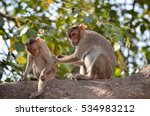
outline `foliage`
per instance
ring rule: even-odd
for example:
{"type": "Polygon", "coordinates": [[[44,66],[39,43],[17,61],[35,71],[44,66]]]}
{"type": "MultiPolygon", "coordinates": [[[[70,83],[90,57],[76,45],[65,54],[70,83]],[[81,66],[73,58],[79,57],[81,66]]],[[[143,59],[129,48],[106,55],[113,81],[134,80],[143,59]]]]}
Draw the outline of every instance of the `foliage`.
{"type": "MultiPolygon", "coordinates": [[[[117,60],[117,64],[116,69],[114,75],[117,77],[123,76],[134,73],[140,68],[145,65],[150,63],[150,34],[150,1],[148,0],[137,1],[135,0],[130,1],[126,0],[120,3],[118,0],[64,0],[66,1],[58,0],[6,0],[0,0],[0,34],[2,39],[5,43],[5,49],[1,50],[0,59],[0,81],[4,75],[5,77],[4,81],[14,81],[18,79],[22,74],[25,67],[26,61],[26,52],[25,48],[23,44],[27,38],[32,37],[36,37],[38,36],[45,40],[48,46],[54,55],[62,54],[65,55],[72,53],[74,49],[70,45],[66,37],[66,32],[68,27],[75,23],[85,23],[89,29],[94,30],[100,33],[106,37],[114,48],[116,54],[117,60]]],[[[62,64],[57,67],[58,71],[57,76],[60,77],[64,77],[65,74],[71,72],[73,68],[71,65],[62,64]]]]}

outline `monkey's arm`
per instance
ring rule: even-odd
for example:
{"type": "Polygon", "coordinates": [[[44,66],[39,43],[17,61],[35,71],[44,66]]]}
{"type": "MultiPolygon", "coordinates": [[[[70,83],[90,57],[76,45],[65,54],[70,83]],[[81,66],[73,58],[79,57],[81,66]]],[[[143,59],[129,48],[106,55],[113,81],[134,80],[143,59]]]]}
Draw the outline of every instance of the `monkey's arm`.
{"type": "Polygon", "coordinates": [[[80,60],[79,60],[75,62],[72,62],[72,64],[79,66],[84,66],[84,61],[80,60]]]}
{"type": "MultiPolygon", "coordinates": [[[[63,58],[57,58],[57,62],[60,63],[73,63],[78,61],[81,60],[74,55],[76,54],[72,54],[72,55],[61,57],[63,58]]],[[[79,63],[80,65],[80,62],[79,63]]]]}
{"type": "Polygon", "coordinates": [[[28,52],[27,63],[26,68],[24,74],[23,73],[23,78],[20,80],[25,80],[30,71],[32,70],[33,60],[32,55],[31,57],[29,53],[28,52]]]}
{"type": "Polygon", "coordinates": [[[52,60],[54,56],[52,56],[49,50],[46,45],[47,44],[44,44],[41,46],[42,56],[46,62],[46,65],[42,71],[40,75],[40,77],[42,77],[46,76],[46,74],[50,72],[54,72],[55,68],[54,63],[54,61],[52,60]]]}
{"type": "MultiPolygon", "coordinates": [[[[84,61],[80,60],[78,60],[74,62],[70,62],[73,64],[79,66],[84,66],[84,61]]],[[[54,62],[58,63],[57,62],[59,63],[59,59],[60,60],[66,56],[58,55],[57,58],[53,56],[53,57],[54,62]]],[[[61,63],[61,62],[60,61],[60,63],[61,63]]]]}
{"type": "Polygon", "coordinates": [[[55,71],[55,66],[50,62],[49,61],[42,71],[40,75],[40,78],[43,79],[45,78],[48,73],[54,73],[55,71]],[[53,66],[52,67],[52,65],[53,65],[53,66]]]}

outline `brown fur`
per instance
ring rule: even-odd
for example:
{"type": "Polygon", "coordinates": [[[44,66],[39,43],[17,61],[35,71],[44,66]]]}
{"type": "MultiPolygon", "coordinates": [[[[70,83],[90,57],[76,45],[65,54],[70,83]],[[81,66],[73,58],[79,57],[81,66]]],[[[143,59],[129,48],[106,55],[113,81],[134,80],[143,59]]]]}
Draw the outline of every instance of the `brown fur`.
{"type": "Polygon", "coordinates": [[[85,30],[82,24],[82,28],[79,27],[81,26],[71,28],[68,32],[72,45],[76,46],[75,52],[72,54],[71,55],[62,57],[57,59],[59,63],[71,63],[75,64],[77,62],[82,61],[83,63],[84,64],[80,63],[82,67],[82,69],[80,72],[80,75],[76,77],[78,80],[83,79],[98,79],[110,78],[113,73],[115,66],[116,62],[115,61],[115,55],[113,49],[110,44],[103,36],[96,32],[95,31],[85,30]],[[83,70],[84,71],[83,73],[82,70],[83,70]],[[85,68],[83,68],[84,66],[85,68]],[[86,69],[84,70],[83,69],[86,69]]]}
{"type": "Polygon", "coordinates": [[[25,79],[30,71],[33,69],[34,76],[38,78],[39,80],[38,87],[38,91],[34,93],[33,92],[30,96],[30,98],[34,98],[38,96],[43,93],[44,89],[45,85],[46,87],[47,82],[55,78],[55,65],[52,59],[52,55],[50,51],[44,41],[43,41],[39,39],[38,40],[37,42],[36,39],[34,43],[32,40],[32,43],[31,43],[27,41],[26,47],[28,51],[28,55],[27,64],[24,74],[23,78],[20,80],[25,80],[25,79]],[[30,53],[28,49],[30,48],[30,53]]]}

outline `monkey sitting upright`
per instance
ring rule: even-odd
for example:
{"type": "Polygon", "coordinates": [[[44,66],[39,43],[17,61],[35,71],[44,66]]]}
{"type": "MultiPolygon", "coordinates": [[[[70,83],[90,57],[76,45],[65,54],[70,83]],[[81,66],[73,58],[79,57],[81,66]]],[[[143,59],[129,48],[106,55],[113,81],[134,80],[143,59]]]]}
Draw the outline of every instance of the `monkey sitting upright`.
{"type": "Polygon", "coordinates": [[[80,25],[76,25],[71,27],[68,31],[68,35],[69,39],[73,46],[77,47],[76,48],[74,53],[68,56],[66,56],[59,58],[59,56],[56,60],[57,63],[72,63],[80,66],[80,73],[76,78],[77,80],[92,79],[103,79],[110,78],[114,71],[115,66],[116,64],[115,59],[115,55],[113,49],[110,44],[103,36],[98,33],[94,31],[87,30],[85,29],[85,25],[81,24],[80,25]]]}
{"type": "Polygon", "coordinates": [[[35,77],[36,76],[39,80],[38,85],[38,91],[34,93],[33,92],[30,96],[30,98],[34,98],[42,94],[45,86],[46,86],[47,82],[55,78],[55,65],[52,59],[52,55],[49,49],[45,43],[44,41],[43,41],[39,38],[33,39],[35,38],[30,38],[26,41],[25,45],[28,52],[27,66],[26,67],[23,78],[20,80],[25,80],[30,71],[33,69],[33,73],[35,77]]]}

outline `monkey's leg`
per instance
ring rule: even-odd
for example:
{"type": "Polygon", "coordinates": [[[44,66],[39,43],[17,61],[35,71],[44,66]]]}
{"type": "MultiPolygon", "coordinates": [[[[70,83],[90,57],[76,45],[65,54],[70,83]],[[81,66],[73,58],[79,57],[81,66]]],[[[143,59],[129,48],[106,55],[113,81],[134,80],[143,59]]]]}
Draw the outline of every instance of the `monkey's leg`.
{"type": "Polygon", "coordinates": [[[55,77],[55,75],[52,71],[51,73],[47,75],[43,78],[39,78],[38,87],[38,91],[31,94],[30,96],[31,100],[33,98],[35,98],[43,93],[48,82],[54,79],[55,77]]]}
{"type": "Polygon", "coordinates": [[[88,62],[88,58],[87,61],[87,66],[85,67],[87,67],[86,71],[87,69],[87,74],[85,75],[78,75],[76,76],[76,80],[84,80],[97,79],[101,79],[110,78],[111,76],[111,72],[112,72],[109,59],[103,54],[99,54],[93,61],[91,64],[88,62]]]}
{"type": "Polygon", "coordinates": [[[80,71],[79,72],[80,74],[75,75],[73,78],[73,80],[91,80],[92,78],[91,79],[91,74],[88,70],[92,69],[90,67],[87,71],[86,66],[80,66],[80,71]]]}
{"type": "Polygon", "coordinates": [[[74,78],[76,78],[76,80],[91,80],[93,78],[87,75],[78,75],[74,78]]]}
{"type": "Polygon", "coordinates": [[[106,79],[111,77],[112,71],[111,65],[110,61],[107,56],[103,54],[99,54],[98,56],[93,62],[91,66],[91,70],[88,72],[90,72],[90,76],[94,79],[106,79]]]}
{"type": "Polygon", "coordinates": [[[80,66],[80,71],[79,71],[81,75],[86,75],[87,74],[86,67],[84,66],[80,66]]]}
{"type": "Polygon", "coordinates": [[[83,75],[85,74],[77,74],[73,76],[72,79],[73,80],[91,80],[92,78],[89,74],[83,75]]]}
{"type": "Polygon", "coordinates": [[[24,77],[18,80],[19,81],[26,81],[27,79],[28,78],[24,77]]]}
{"type": "Polygon", "coordinates": [[[33,66],[33,77],[29,79],[32,80],[38,80],[40,75],[40,73],[39,73],[37,68],[35,64],[33,66]]]}
{"type": "Polygon", "coordinates": [[[40,80],[42,79],[39,79],[38,86],[38,91],[33,93],[31,93],[30,97],[31,99],[35,98],[43,93],[46,83],[47,82],[40,80]]]}

